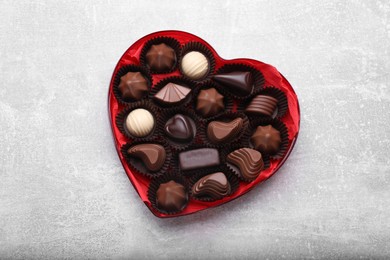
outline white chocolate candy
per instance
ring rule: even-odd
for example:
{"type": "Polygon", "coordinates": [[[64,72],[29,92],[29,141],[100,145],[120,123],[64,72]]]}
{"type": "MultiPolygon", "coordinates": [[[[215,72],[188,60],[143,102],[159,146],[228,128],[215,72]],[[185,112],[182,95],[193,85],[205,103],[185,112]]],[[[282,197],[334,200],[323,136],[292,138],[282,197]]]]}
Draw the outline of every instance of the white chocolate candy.
{"type": "Polygon", "coordinates": [[[129,132],[133,135],[137,137],[142,137],[146,136],[151,132],[154,127],[155,123],[154,117],[153,116],[148,110],[139,108],[141,109],[136,109],[129,113],[126,119],[126,127],[129,132]]]}
{"type": "Polygon", "coordinates": [[[201,78],[205,76],[209,69],[209,64],[207,59],[205,55],[201,53],[196,51],[192,51],[184,55],[181,62],[181,67],[184,74],[188,77],[195,80],[201,78]]]}

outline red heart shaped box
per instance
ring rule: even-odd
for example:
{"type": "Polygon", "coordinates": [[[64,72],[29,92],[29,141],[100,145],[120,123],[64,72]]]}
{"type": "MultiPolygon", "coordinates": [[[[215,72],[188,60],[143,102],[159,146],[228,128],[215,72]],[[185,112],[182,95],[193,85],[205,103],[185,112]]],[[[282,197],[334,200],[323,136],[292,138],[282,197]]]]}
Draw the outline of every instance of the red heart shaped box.
{"type": "MultiPolygon", "coordinates": [[[[154,215],[162,218],[180,216],[190,214],[202,210],[223,204],[243,195],[260,183],[266,180],[274,174],[285,162],[292,150],[297,139],[300,123],[300,113],[298,99],[291,85],[275,67],[256,60],[248,59],[223,60],[217,53],[206,41],[192,34],[180,31],[160,31],[145,36],[133,44],[123,55],[117,64],[112,77],[109,89],[108,101],[109,113],[109,118],[117,151],[120,159],[128,177],[141,198],[154,215]],[[283,158],[278,160],[271,160],[270,167],[262,172],[256,180],[249,183],[245,182],[241,182],[237,191],[233,194],[223,199],[212,202],[204,202],[195,200],[191,200],[186,208],[180,213],[171,215],[163,214],[152,207],[147,195],[150,179],[140,174],[131,171],[120,151],[122,145],[126,144],[128,140],[119,130],[115,124],[115,117],[120,112],[123,107],[116,99],[113,92],[114,78],[119,69],[123,66],[131,64],[136,65],[140,65],[140,56],[142,48],[147,41],[159,36],[166,36],[175,38],[183,45],[191,41],[196,41],[200,42],[209,48],[212,52],[215,58],[215,71],[227,63],[239,63],[249,65],[261,71],[265,78],[265,86],[273,86],[280,89],[286,94],[288,102],[288,110],[281,120],[286,126],[289,134],[288,139],[288,148],[283,158]]],[[[153,74],[153,86],[161,80],[170,76],[176,76],[181,74],[177,68],[176,70],[168,74],[153,74]]],[[[232,110],[235,111],[236,105],[232,110]]]]}

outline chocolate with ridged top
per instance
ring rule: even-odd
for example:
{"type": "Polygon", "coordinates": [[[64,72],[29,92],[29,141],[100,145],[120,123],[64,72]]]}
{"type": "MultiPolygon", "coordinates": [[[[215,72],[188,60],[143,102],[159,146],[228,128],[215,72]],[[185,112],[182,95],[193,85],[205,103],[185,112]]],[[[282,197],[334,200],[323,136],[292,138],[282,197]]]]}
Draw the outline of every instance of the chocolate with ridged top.
{"type": "Polygon", "coordinates": [[[207,89],[201,90],[197,98],[197,104],[196,108],[199,113],[206,117],[214,116],[215,115],[223,111],[224,109],[224,101],[223,103],[224,97],[214,88],[209,88],[211,89],[207,89]]]}
{"type": "Polygon", "coordinates": [[[169,83],[163,87],[160,91],[158,91],[154,97],[155,99],[164,104],[174,104],[179,102],[186,98],[188,94],[189,94],[191,90],[187,87],[177,84],[173,83],[169,83]]]}
{"type": "Polygon", "coordinates": [[[249,148],[241,148],[234,151],[227,155],[227,162],[228,162],[239,168],[239,173],[244,181],[252,181],[256,179],[259,175],[264,166],[264,164],[261,153],[256,150],[249,148]]]}
{"type": "Polygon", "coordinates": [[[255,132],[251,137],[251,141],[256,149],[262,152],[267,153],[272,155],[277,153],[279,150],[281,143],[281,139],[280,132],[276,129],[271,126],[272,125],[268,125],[266,126],[258,126],[255,132]]]}
{"type": "Polygon", "coordinates": [[[219,165],[220,163],[219,153],[217,149],[211,148],[201,148],[199,149],[186,151],[179,154],[179,162],[181,170],[192,170],[194,169],[210,167],[219,165]]]}
{"type": "Polygon", "coordinates": [[[168,120],[165,125],[164,130],[164,131],[167,135],[169,137],[179,142],[189,142],[195,136],[196,132],[196,127],[195,123],[192,119],[187,116],[180,114],[176,114],[176,115],[169,119],[168,120]]]}
{"type": "Polygon", "coordinates": [[[243,123],[243,119],[241,118],[237,118],[233,120],[228,122],[220,121],[213,121],[208,124],[207,131],[207,135],[209,139],[212,143],[218,143],[227,142],[231,140],[237,136],[242,130],[243,123]]]}
{"type": "Polygon", "coordinates": [[[247,113],[256,114],[264,114],[262,115],[272,116],[276,108],[278,100],[275,98],[270,96],[264,95],[257,95],[257,96],[253,98],[251,102],[245,110],[247,113]]]}
{"type": "Polygon", "coordinates": [[[156,45],[152,45],[148,52],[146,54],[146,58],[147,64],[152,71],[155,71],[159,73],[166,72],[172,69],[174,66],[176,62],[176,55],[174,49],[163,43],[156,45]]]}
{"type": "Polygon", "coordinates": [[[129,99],[138,100],[142,98],[148,91],[148,83],[145,77],[139,72],[128,72],[120,78],[120,82],[118,88],[121,94],[121,97],[126,100],[129,99]]]}
{"type": "Polygon", "coordinates": [[[158,144],[141,144],[130,147],[127,151],[127,152],[130,157],[134,157],[140,159],[144,164],[147,169],[151,171],[157,171],[161,169],[165,162],[166,158],[166,153],[164,147],[158,144]]]}
{"type": "Polygon", "coordinates": [[[246,96],[252,93],[254,81],[252,76],[250,72],[245,72],[237,71],[239,72],[234,72],[218,74],[213,76],[212,79],[224,86],[228,88],[228,90],[234,94],[235,95],[242,97],[246,96]]]}
{"type": "Polygon", "coordinates": [[[165,183],[160,184],[159,188],[157,189],[156,196],[156,204],[159,209],[168,212],[177,212],[182,210],[186,206],[188,199],[188,195],[184,186],[172,180],[165,183]]]}
{"type": "Polygon", "coordinates": [[[224,173],[220,172],[216,172],[205,176],[200,179],[193,185],[192,190],[192,195],[197,198],[208,197],[217,200],[222,198],[230,193],[231,189],[230,185],[224,173]]]}

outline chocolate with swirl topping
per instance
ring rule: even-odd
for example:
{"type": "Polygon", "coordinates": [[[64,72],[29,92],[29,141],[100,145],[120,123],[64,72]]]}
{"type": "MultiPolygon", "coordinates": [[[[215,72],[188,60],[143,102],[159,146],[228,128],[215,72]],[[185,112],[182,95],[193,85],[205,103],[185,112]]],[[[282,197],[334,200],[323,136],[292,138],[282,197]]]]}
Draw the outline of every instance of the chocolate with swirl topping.
{"type": "Polygon", "coordinates": [[[193,185],[192,190],[192,195],[197,198],[209,197],[215,200],[221,199],[230,193],[231,189],[230,185],[224,173],[220,172],[216,172],[205,176],[200,179],[193,185]]]}
{"type": "Polygon", "coordinates": [[[232,164],[237,167],[238,167],[240,176],[244,181],[252,181],[256,179],[259,175],[261,170],[263,169],[264,165],[263,159],[261,153],[256,150],[249,148],[240,148],[228,154],[227,158],[227,162],[232,164]]]}

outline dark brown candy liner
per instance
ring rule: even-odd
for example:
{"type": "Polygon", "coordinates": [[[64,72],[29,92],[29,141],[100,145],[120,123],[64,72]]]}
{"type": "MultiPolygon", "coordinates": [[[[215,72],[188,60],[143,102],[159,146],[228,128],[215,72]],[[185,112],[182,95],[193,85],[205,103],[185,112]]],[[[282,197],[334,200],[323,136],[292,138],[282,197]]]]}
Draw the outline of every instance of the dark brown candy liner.
{"type": "Polygon", "coordinates": [[[238,111],[241,111],[245,113],[250,117],[256,117],[254,118],[263,117],[268,117],[270,116],[251,113],[246,112],[245,110],[249,105],[253,99],[254,98],[259,95],[270,96],[275,98],[278,100],[276,109],[271,117],[274,118],[280,118],[284,116],[288,109],[288,103],[287,98],[284,92],[281,90],[275,87],[271,86],[267,87],[263,88],[265,89],[260,90],[253,94],[253,97],[249,99],[242,102],[238,107],[238,111]]]}
{"type": "Polygon", "coordinates": [[[181,107],[176,107],[164,110],[161,114],[159,118],[158,125],[159,132],[161,136],[171,147],[174,152],[178,152],[182,151],[193,144],[197,143],[200,138],[202,122],[200,118],[193,111],[188,109],[184,106],[179,106],[181,107]],[[182,143],[172,139],[166,135],[165,130],[165,125],[169,119],[177,114],[182,114],[189,117],[193,120],[195,124],[196,132],[194,138],[189,142],[182,143]]]}
{"type": "Polygon", "coordinates": [[[193,96],[194,92],[195,87],[196,89],[196,84],[195,82],[184,77],[178,76],[173,76],[164,79],[160,81],[153,87],[149,93],[150,100],[151,99],[152,99],[154,103],[160,107],[165,108],[170,108],[182,105],[188,104],[191,100],[193,96]],[[168,104],[162,102],[155,98],[154,97],[160,90],[168,84],[169,83],[173,83],[185,86],[191,89],[190,93],[182,100],[176,103],[168,104]]]}
{"type": "Polygon", "coordinates": [[[205,144],[194,144],[188,147],[182,151],[175,153],[173,157],[172,156],[173,162],[172,164],[175,170],[176,169],[181,174],[185,176],[191,176],[196,174],[205,169],[212,171],[218,170],[219,167],[224,164],[225,161],[222,155],[222,154],[221,150],[217,147],[207,143],[205,144]],[[213,148],[218,150],[220,160],[220,164],[215,166],[209,167],[199,168],[191,170],[183,170],[180,168],[179,153],[184,152],[192,150],[200,149],[202,148],[213,148]]]}
{"type": "Polygon", "coordinates": [[[176,39],[170,37],[160,36],[147,41],[141,51],[140,58],[140,62],[142,66],[149,69],[152,74],[165,74],[170,73],[176,70],[177,69],[180,58],[181,51],[180,44],[176,39]],[[149,67],[147,63],[146,56],[147,53],[150,49],[152,45],[156,45],[160,44],[163,43],[169,46],[173,49],[174,49],[176,56],[176,61],[173,67],[169,70],[158,72],[151,69],[149,67]]]}
{"type": "Polygon", "coordinates": [[[247,126],[248,128],[249,122],[248,118],[244,113],[232,112],[226,112],[217,117],[212,118],[206,121],[203,128],[202,129],[201,136],[205,143],[211,143],[211,144],[221,148],[232,145],[239,144],[242,139],[247,131],[247,126]],[[241,132],[234,138],[232,140],[221,143],[214,143],[208,138],[207,131],[209,123],[213,121],[231,121],[239,117],[243,119],[243,126],[241,132]]]}
{"type": "MultiPolygon", "coordinates": [[[[142,100],[128,99],[123,99],[119,90],[120,78],[129,72],[141,72],[141,73],[146,79],[148,83],[148,92],[151,92],[150,91],[152,84],[152,77],[150,73],[149,73],[147,69],[141,66],[131,65],[125,65],[119,69],[115,76],[113,86],[113,91],[114,95],[118,101],[120,103],[124,105],[125,105],[142,100]]],[[[147,97],[148,93],[146,93],[143,98],[147,97]]]]}
{"type": "Polygon", "coordinates": [[[255,119],[250,122],[250,126],[248,129],[247,135],[248,139],[248,143],[249,147],[254,149],[254,147],[250,140],[251,136],[253,135],[256,130],[257,126],[265,126],[270,125],[274,128],[278,130],[280,132],[281,140],[281,144],[279,150],[276,154],[268,154],[271,159],[281,159],[284,155],[288,147],[289,142],[288,137],[288,130],[284,123],[278,119],[274,119],[267,117],[269,118],[259,118],[255,119]]]}
{"type": "Polygon", "coordinates": [[[234,102],[232,98],[232,97],[225,95],[221,87],[216,84],[213,81],[209,80],[204,82],[203,82],[196,87],[193,93],[193,99],[191,103],[193,109],[198,116],[204,120],[204,121],[213,119],[218,117],[222,115],[227,112],[231,112],[233,108],[234,102]],[[224,107],[225,107],[223,111],[215,115],[208,117],[203,116],[200,112],[198,112],[196,108],[197,106],[197,99],[199,94],[201,90],[206,90],[211,88],[215,88],[224,98],[224,107]]]}
{"type": "Polygon", "coordinates": [[[210,197],[205,196],[201,197],[197,197],[192,194],[192,188],[193,186],[198,180],[207,175],[218,172],[223,172],[227,178],[228,181],[230,185],[230,193],[224,197],[228,197],[236,192],[239,186],[239,180],[237,176],[226,166],[222,165],[215,171],[211,171],[207,169],[204,170],[194,175],[189,178],[189,186],[190,196],[192,199],[201,201],[208,202],[216,201],[217,200],[210,197]]]}
{"type": "MultiPolygon", "coordinates": [[[[251,147],[240,145],[234,145],[229,149],[224,150],[223,155],[223,156],[225,159],[226,163],[226,167],[232,172],[241,180],[245,182],[251,182],[255,180],[250,180],[243,178],[238,167],[226,161],[228,160],[226,159],[229,154],[234,151],[243,148],[249,148],[253,149],[255,148],[251,147]]],[[[261,175],[261,172],[270,167],[270,159],[269,155],[262,153],[261,153],[264,164],[263,168],[257,178],[261,175]]]]}
{"type": "Polygon", "coordinates": [[[215,74],[216,75],[224,73],[237,72],[247,72],[247,71],[251,72],[254,82],[252,93],[246,96],[238,96],[230,92],[227,88],[220,84],[216,82],[216,84],[220,85],[225,93],[225,94],[234,98],[235,99],[240,100],[244,100],[250,97],[255,93],[260,90],[264,87],[265,79],[262,73],[258,70],[251,66],[239,63],[230,63],[232,64],[227,64],[221,67],[215,74]]]}
{"type": "Polygon", "coordinates": [[[157,131],[157,127],[159,114],[158,110],[150,101],[144,100],[142,100],[137,102],[126,106],[121,112],[117,114],[116,119],[116,125],[120,132],[124,134],[126,137],[131,139],[135,141],[149,140],[153,139],[157,139],[158,135],[157,131]],[[140,108],[142,108],[148,110],[154,117],[155,122],[154,127],[150,134],[144,137],[138,137],[131,134],[127,129],[126,125],[126,120],[129,113],[134,110],[140,108]]]}
{"type": "Polygon", "coordinates": [[[135,172],[137,172],[149,178],[156,178],[164,175],[171,166],[172,158],[172,154],[171,150],[167,144],[163,142],[151,139],[152,140],[146,140],[128,143],[127,143],[121,147],[121,152],[131,170],[135,172]],[[166,153],[166,159],[164,164],[161,169],[155,172],[149,171],[140,159],[135,158],[130,156],[127,152],[129,148],[140,144],[158,144],[162,145],[165,149],[166,153]]]}
{"type": "Polygon", "coordinates": [[[203,44],[199,42],[189,42],[182,47],[181,55],[179,63],[179,69],[182,75],[192,80],[198,81],[202,81],[207,79],[214,73],[215,69],[215,58],[212,52],[208,47],[203,44]],[[205,56],[208,60],[209,64],[209,69],[205,76],[199,79],[192,79],[186,76],[183,71],[181,67],[181,64],[182,58],[188,53],[192,51],[196,51],[201,53],[205,55],[205,56]]]}
{"type": "Polygon", "coordinates": [[[153,208],[160,212],[164,214],[172,215],[180,212],[185,209],[188,204],[189,200],[189,193],[188,184],[186,180],[176,172],[170,172],[158,178],[154,179],[150,182],[148,190],[148,198],[153,208]],[[185,187],[187,195],[187,202],[183,208],[179,211],[169,212],[164,210],[157,207],[157,199],[156,194],[160,184],[166,183],[172,180],[181,184],[185,187]]]}

